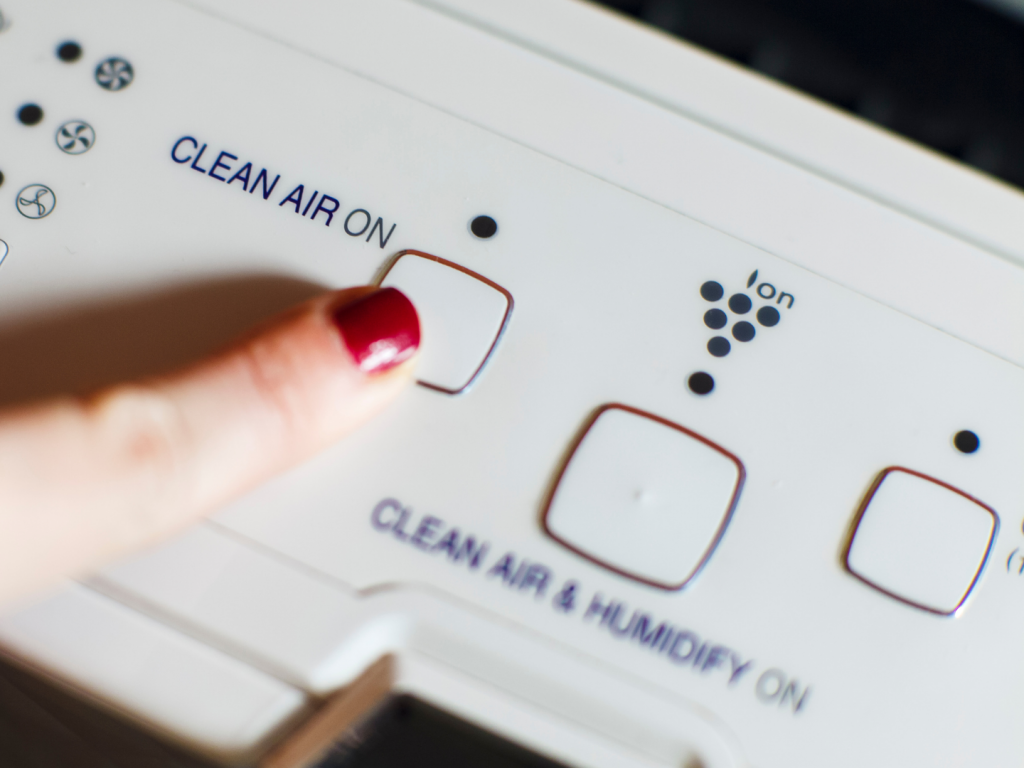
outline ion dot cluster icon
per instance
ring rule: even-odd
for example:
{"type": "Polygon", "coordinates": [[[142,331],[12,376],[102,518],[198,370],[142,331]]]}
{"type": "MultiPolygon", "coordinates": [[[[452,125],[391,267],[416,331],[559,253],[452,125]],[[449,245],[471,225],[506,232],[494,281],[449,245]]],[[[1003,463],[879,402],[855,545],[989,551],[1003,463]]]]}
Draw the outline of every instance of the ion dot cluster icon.
{"type": "Polygon", "coordinates": [[[791,308],[795,299],[792,294],[781,292],[770,283],[764,282],[758,283],[758,272],[756,269],[749,277],[746,284],[747,292],[739,292],[731,294],[722,306],[718,304],[725,298],[726,292],[721,283],[710,279],[701,285],[700,294],[705,301],[717,305],[704,312],[704,324],[710,329],[724,332],[708,340],[707,348],[710,354],[716,357],[724,357],[732,351],[732,343],[726,334],[739,343],[748,343],[756,337],[759,326],[763,328],[772,328],[778,325],[782,316],[779,308],[791,308]],[[749,293],[766,302],[755,310],[754,302],[749,293]]]}

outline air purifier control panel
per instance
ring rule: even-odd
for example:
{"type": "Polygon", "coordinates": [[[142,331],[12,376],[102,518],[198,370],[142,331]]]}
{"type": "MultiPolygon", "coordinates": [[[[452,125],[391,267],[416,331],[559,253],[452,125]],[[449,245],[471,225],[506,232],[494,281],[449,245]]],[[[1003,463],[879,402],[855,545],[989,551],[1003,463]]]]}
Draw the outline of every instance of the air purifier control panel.
{"type": "Polygon", "coordinates": [[[384,654],[399,659],[399,688],[569,765],[901,766],[1018,765],[1024,700],[1006,683],[1024,671],[1020,656],[1024,492],[1013,468],[1024,465],[1024,372],[1013,364],[732,236],[350,71],[176,1],[6,2],[0,52],[0,105],[0,330],[11,339],[46,318],[123,297],[233,280],[334,287],[371,283],[399,287],[418,305],[425,333],[417,386],[360,432],[178,538],[0,618],[4,652],[188,747],[227,763],[255,759],[334,691],[347,687],[384,654]]]}

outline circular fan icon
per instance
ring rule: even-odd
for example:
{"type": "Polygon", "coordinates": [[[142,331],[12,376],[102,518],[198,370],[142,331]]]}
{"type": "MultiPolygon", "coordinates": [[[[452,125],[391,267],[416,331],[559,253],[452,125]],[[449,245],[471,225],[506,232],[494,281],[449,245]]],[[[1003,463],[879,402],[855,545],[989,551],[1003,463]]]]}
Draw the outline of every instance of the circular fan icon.
{"type": "Polygon", "coordinates": [[[56,204],[56,199],[54,193],[49,187],[39,184],[33,184],[23,188],[18,194],[16,200],[17,208],[22,215],[31,219],[39,219],[51,214],[56,204]]]}
{"type": "Polygon", "coordinates": [[[95,74],[95,79],[100,86],[109,91],[118,91],[124,89],[133,82],[134,76],[132,65],[127,61],[118,57],[112,57],[105,60],[98,65],[95,74]]]}
{"type": "Polygon", "coordinates": [[[56,134],[56,142],[59,148],[67,154],[76,155],[81,154],[91,149],[95,141],[95,131],[88,123],[78,120],[71,120],[61,125],[56,134]]]}

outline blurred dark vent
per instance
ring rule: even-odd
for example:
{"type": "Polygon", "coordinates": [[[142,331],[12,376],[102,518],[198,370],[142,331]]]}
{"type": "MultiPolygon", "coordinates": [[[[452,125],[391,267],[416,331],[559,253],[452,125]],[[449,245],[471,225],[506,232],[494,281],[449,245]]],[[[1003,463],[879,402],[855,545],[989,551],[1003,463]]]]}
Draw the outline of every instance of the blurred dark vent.
{"type": "Polygon", "coordinates": [[[1024,189],[1024,26],[1017,19],[966,0],[595,0],[604,5],[655,26],[1024,189]]]}

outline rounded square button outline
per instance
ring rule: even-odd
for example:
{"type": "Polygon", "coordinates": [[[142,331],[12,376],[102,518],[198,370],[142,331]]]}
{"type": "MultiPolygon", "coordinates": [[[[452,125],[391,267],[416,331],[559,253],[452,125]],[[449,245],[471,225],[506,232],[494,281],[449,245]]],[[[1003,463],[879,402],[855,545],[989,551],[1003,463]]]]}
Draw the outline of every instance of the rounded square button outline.
{"type": "Polygon", "coordinates": [[[998,514],[993,508],[967,493],[935,477],[902,466],[891,466],[882,470],[876,477],[855,514],[842,554],[842,564],[845,571],[859,581],[877,591],[903,604],[938,616],[955,617],[962,610],[973,593],[976,586],[990,559],[1000,527],[1000,519],[998,514]],[[993,522],[992,529],[984,555],[974,576],[957,605],[950,611],[942,611],[910,600],[885,588],[853,570],[849,561],[857,531],[871,502],[884,480],[893,472],[901,472],[935,484],[957,494],[982,508],[992,516],[993,522]]]}
{"type": "Polygon", "coordinates": [[[507,304],[505,313],[497,333],[480,364],[465,383],[457,389],[446,388],[417,379],[417,384],[429,389],[451,395],[456,395],[467,391],[475,382],[489,361],[508,327],[514,305],[514,300],[510,292],[497,283],[459,264],[425,252],[411,249],[407,249],[397,253],[388,261],[373,284],[379,287],[401,259],[407,256],[414,256],[433,261],[444,266],[449,267],[480,281],[499,292],[505,297],[507,304]]]}
{"type": "Polygon", "coordinates": [[[545,534],[560,545],[592,563],[621,576],[646,585],[667,591],[681,591],[703,570],[720,543],[727,529],[739,500],[746,478],[746,468],[738,457],[721,446],[683,426],[652,413],[620,403],[606,403],[595,409],[580,428],[559,468],[544,502],[541,523],[545,534]],[[725,512],[717,529],[702,557],[687,576],[680,583],[666,583],[648,579],[613,565],[578,548],[573,544],[557,535],[548,525],[548,519],[559,487],[575,455],[594,425],[603,414],[612,410],[618,410],[653,421],[682,433],[723,455],[735,464],[737,471],[737,481],[725,512]]]}

